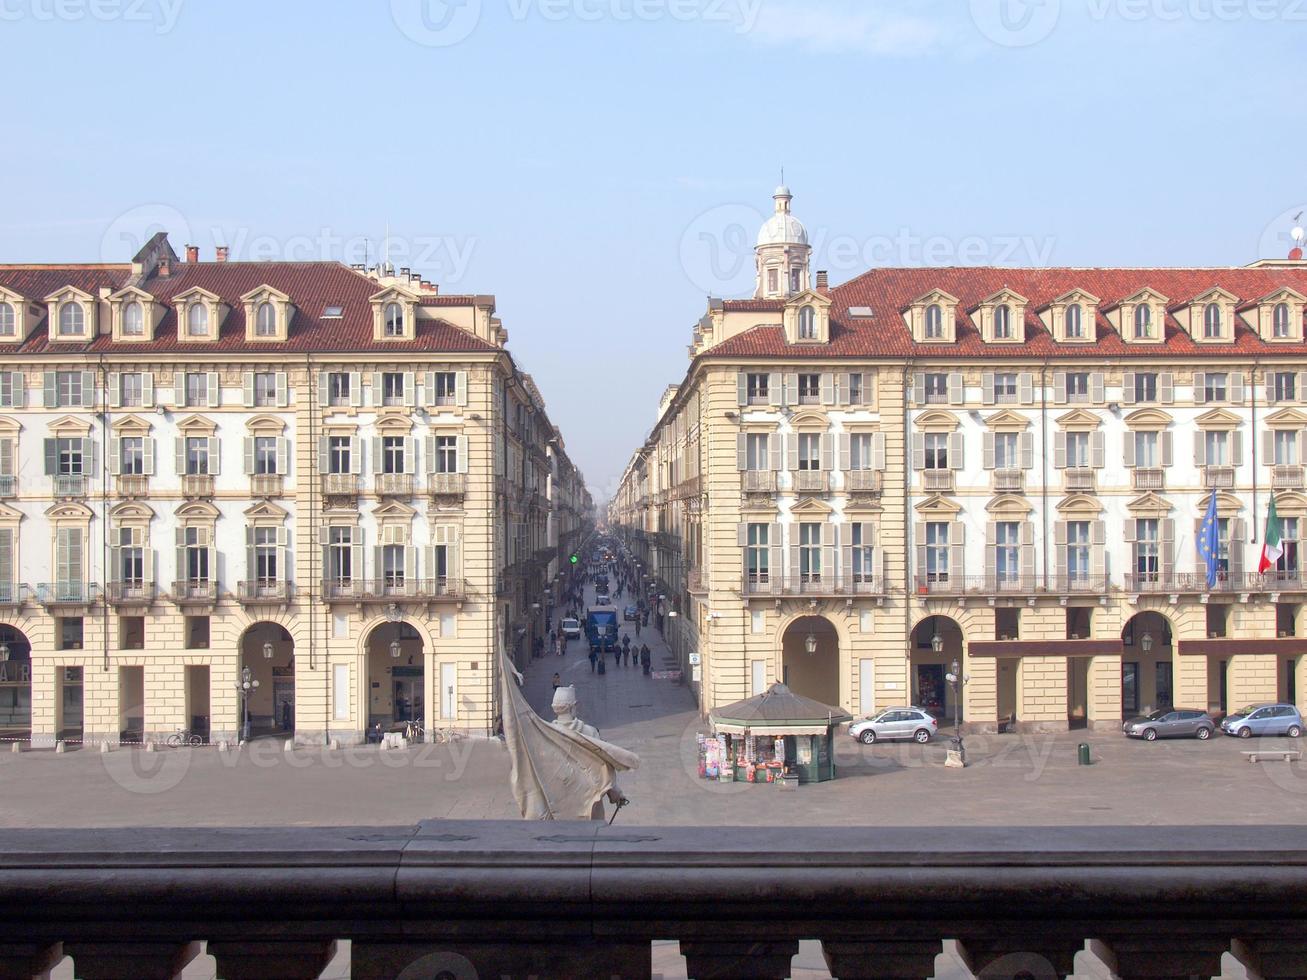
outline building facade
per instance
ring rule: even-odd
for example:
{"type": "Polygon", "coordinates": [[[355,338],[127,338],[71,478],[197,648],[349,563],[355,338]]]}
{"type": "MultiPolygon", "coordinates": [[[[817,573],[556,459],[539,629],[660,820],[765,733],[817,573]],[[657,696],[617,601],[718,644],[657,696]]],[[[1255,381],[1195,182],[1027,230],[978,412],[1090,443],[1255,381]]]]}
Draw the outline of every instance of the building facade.
{"type": "Polygon", "coordinates": [[[0,266],[0,725],[7,738],[102,741],[155,739],[185,727],[217,739],[237,737],[246,717],[252,733],[283,733],[302,743],[360,742],[369,730],[421,719],[428,726],[486,734],[497,726],[497,655],[501,645],[521,656],[543,631],[558,555],[582,536],[589,498],[533,383],[513,362],[492,296],[448,296],[407,270],[350,268],[336,263],[229,262],[224,249],[206,263],[191,246],[183,263],[160,233],[131,262],[118,265],[0,266]]]}
{"type": "Polygon", "coordinates": [[[916,703],[975,728],[1115,727],[1125,716],[1168,705],[1224,712],[1257,700],[1305,701],[1305,587],[1297,542],[1307,511],[1304,475],[1307,417],[1307,266],[1299,254],[1238,269],[878,268],[832,289],[821,271],[808,286],[806,233],[790,212],[789,190],[782,188],[757,244],[758,288],[751,300],[713,300],[694,331],[690,369],[661,406],[658,423],[630,463],[608,513],[663,580],[660,590],[683,615],[673,626],[706,710],[785,681],[800,692],[860,713],[916,703]],[[1219,538],[1212,586],[1195,537],[1215,493],[1219,538]],[[1270,500],[1275,499],[1285,552],[1264,575],[1258,568],[1270,500]],[[945,678],[956,660],[966,680],[959,695],[945,678]]]}

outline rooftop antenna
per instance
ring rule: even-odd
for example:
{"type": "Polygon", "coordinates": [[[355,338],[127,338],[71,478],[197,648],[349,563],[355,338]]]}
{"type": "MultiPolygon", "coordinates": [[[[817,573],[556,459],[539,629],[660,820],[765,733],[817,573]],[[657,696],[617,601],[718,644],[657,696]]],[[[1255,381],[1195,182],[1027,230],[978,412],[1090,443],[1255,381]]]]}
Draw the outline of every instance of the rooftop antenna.
{"type": "Polygon", "coordinates": [[[388,268],[389,264],[388,256],[389,246],[389,224],[388,219],[385,223],[385,236],[383,242],[383,248],[382,263],[383,269],[388,268]]]}
{"type": "Polygon", "coordinates": [[[1293,217],[1294,225],[1290,233],[1294,244],[1289,253],[1289,260],[1298,261],[1303,258],[1303,250],[1304,240],[1307,236],[1300,222],[1304,212],[1301,211],[1293,217]]]}

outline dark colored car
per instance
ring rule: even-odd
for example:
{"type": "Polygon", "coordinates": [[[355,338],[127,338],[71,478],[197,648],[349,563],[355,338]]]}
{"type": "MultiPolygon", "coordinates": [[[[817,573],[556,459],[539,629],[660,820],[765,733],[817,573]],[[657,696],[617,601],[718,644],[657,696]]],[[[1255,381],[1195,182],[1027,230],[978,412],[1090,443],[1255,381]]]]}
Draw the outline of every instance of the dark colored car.
{"type": "Polygon", "coordinates": [[[623,615],[624,621],[633,621],[639,618],[639,611],[635,605],[628,605],[624,608],[623,615]]]}
{"type": "Polygon", "coordinates": [[[1203,740],[1209,739],[1216,729],[1216,723],[1204,710],[1163,708],[1146,715],[1129,719],[1123,722],[1122,730],[1125,735],[1151,741],[1159,738],[1178,737],[1193,737],[1203,740]]]}

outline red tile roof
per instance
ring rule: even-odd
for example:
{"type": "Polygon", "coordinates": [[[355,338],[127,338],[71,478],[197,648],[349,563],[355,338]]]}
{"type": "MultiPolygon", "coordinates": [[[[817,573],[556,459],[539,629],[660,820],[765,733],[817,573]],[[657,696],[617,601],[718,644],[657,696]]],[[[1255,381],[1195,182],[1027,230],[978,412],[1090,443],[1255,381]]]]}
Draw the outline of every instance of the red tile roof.
{"type": "MultiPolygon", "coordinates": [[[[1259,338],[1248,321],[1238,317],[1232,344],[1195,343],[1169,312],[1165,322],[1165,341],[1160,344],[1128,344],[1113,328],[1102,312],[1147,286],[1167,297],[1173,309],[1219,285],[1237,296],[1243,306],[1287,286],[1307,296],[1307,264],[1256,268],[1132,269],[1057,268],[1023,269],[993,267],[903,268],[874,269],[832,290],[830,344],[789,345],[780,326],[759,325],[710,348],[705,356],[812,358],[874,357],[973,358],[1045,357],[1062,358],[1210,356],[1307,356],[1307,343],[1267,343],[1259,338]],[[1095,344],[1055,343],[1035,312],[1076,287],[1101,298],[1095,344]],[[918,344],[913,341],[901,310],[936,287],[959,298],[956,344],[918,344]],[[969,311],[1005,286],[1027,298],[1024,343],[984,343],[969,311]],[[873,316],[849,316],[853,307],[870,307],[873,316]]],[[[726,311],[777,312],[780,306],[761,308],[768,300],[724,303],[726,311]]]]}
{"type": "MultiPolygon", "coordinates": [[[[35,354],[129,352],[152,353],[187,351],[195,354],[248,352],[285,353],[380,351],[401,353],[422,352],[490,352],[499,348],[444,320],[419,318],[414,341],[376,343],[373,339],[372,309],[368,299],[384,287],[375,280],[338,262],[212,262],[173,264],[171,277],[151,277],[140,286],[168,306],[150,341],[114,344],[109,334],[100,334],[88,345],[49,342],[44,316],[22,344],[0,345],[4,354],[35,354]],[[242,296],[265,284],[289,295],[295,309],[286,343],[246,342],[242,296]],[[174,297],[198,286],[218,295],[230,308],[215,343],[178,343],[174,297]],[[342,317],[323,317],[328,306],[342,306],[342,317]]],[[[0,266],[0,284],[33,298],[45,296],[70,283],[95,295],[101,285],[116,290],[126,285],[131,273],[131,266],[70,266],[56,267],[0,266]]],[[[422,295],[421,307],[464,306],[472,304],[474,297],[422,295]]]]}

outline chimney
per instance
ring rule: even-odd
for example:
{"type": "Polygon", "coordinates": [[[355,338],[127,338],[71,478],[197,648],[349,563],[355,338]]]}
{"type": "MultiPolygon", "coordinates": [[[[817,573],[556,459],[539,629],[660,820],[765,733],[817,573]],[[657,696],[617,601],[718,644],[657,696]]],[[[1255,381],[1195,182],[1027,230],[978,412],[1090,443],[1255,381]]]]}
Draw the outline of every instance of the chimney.
{"type": "Polygon", "coordinates": [[[186,256],[186,262],[189,264],[193,264],[198,262],[199,250],[198,246],[188,244],[185,248],[186,256]]]}
{"type": "Polygon", "coordinates": [[[828,274],[827,270],[818,270],[816,273],[816,289],[820,291],[828,289],[828,274]]]}
{"type": "Polygon", "coordinates": [[[229,252],[229,246],[222,245],[216,247],[216,261],[220,263],[224,263],[228,260],[229,252]]]}
{"type": "Polygon", "coordinates": [[[159,278],[169,278],[171,274],[171,259],[164,257],[159,259],[156,271],[159,278]]]}

